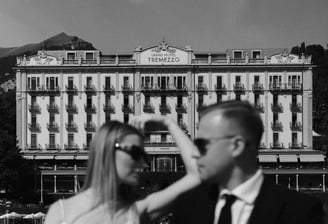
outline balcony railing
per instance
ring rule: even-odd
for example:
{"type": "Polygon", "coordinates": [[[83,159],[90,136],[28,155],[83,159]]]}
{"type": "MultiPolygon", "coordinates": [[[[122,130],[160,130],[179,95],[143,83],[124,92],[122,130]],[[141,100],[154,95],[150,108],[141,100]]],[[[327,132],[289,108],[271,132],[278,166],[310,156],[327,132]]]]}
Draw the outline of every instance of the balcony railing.
{"type": "Polygon", "coordinates": [[[65,125],[67,132],[78,132],[78,127],[76,123],[74,122],[68,122],[70,123],[66,123],[65,125]]]}
{"type": "Polygon", "coordinates": [[[171,112],[171,107],[167,104],[160,104],[159,107],[159,111],[163,114],[167,114],[171,112]]]}
{"type": "Polygon", "coordinates": [[[300,103],[292,103],[291,102],[290,107],[291,112],[302,112],[302,104],[300,103]]]}
{"type": "Polygon", "coordinates": [[[96,113],[97,108],[96,107],[94,104],[92,105],[84,105],[85,111],[87,113],[96,113]]]}
{"type": "Polygon", "coordinates": [[[281,103],[273,104],[272,102],[271,106],[272,112],[281,113],[283,112],[283,107],[281,103]]]}
{"type": "Polygon", "coordinates": [[[223,84],[219,85],[215,85],[215,91],[218,92],[219,92],[223,94],[227,92],[226,86],[223,84]]]}
{"type": "Polygon", "coordinates": [[[149,103],[147,103],[143,105],[143,111],[146,113],[154,113],[155,111],[155,109],[153,105],[149,103]]]}
{"type": "Polygon", "coordinates": [[[302,83],[298,82],[288,82],[287,84],[287,88],[292,90],[293,91],[301,91],[302,89],[302,83]]]}
{"type": "Polygon", "coordinates": [[[290,129],[293,131],[302,131],[302,123],[300,122],[290,122],[290,129]]]}
{"type": "Polygon", "coordinates": [[[67,103],[66,108],[67,113],[76,113],[74,114],[78,113],[78,109],[76,105],[74,104],[68,104],[67,103]]]}
{"type": "Polygon", "coordinates": [[[87,122],[89,123],[85,123],[84,126],[86,131],[89,132],[95,132],[96,130],[96,125],[92,122],[87,122]]]}
{"type": "Polygon", "coordinates": [[[303,87],[302,88],[302,83],[294,82],[283,83],[279,82],[271,82],[270,81],[269,86],[270,91],[276,91],[290,92],[298,92],[302,91],[303,87]]]}
{"type": "Polygon", "coordinates": [[[198,104],[197,106],[197,110],[198,112],[202,110],[206,107],[207,107],[207,104],[203,104],[205,103],[201,104],[198,104]]]}
{"type": "Polygon", "coordinates": [[[53,122],[54,123],[49,123],[47,124],[47,128],[49,132],[59,132],[59,127],[57,123],[53,122]]]}
{"type": "Polygon", "coordinates": [[[131,106],[133,105],[126,104],[122,104],[122,112],[125,113],[133,113],[134,111],[133,107],[131,106]]]}
{"type": "Polygon", "coordinates": [[[240,82],[236,82],[233,86],[234,91],[237,92],[244,92],[245,90],[244,84],[243,84],[240,82]]]}
{"type": "Polygon", "coordinates": [[[46,150],[60,150],[60,148],[59,144],[46,144],[46,148],[45,146],[46,150]]]}
{"type": "Polygon", "coordinates": [[[273,131],[283,131],[283,126],[281,122],[275,121],[277,122],[271,122],[271,127],[273,131]]]}
{"type": "Polygon", "coordinates": [[[255,103],[255,107],[260,113],[264,113],[264,107],[263,103],[257,103],[256,105],[255,103]]]}
{"type": "Polygon", "coordinates": [[[112,85],[104,85],[103,88],[103,92],[106,94],[114,95],[115,93],[115,87],[112,85]]]}
{"type": "Polygon", "coordinates": [[[32,123],[28,125],[30,131],[33,132],[41,132],[41,126],[37,123],[32,123]]]}
{"type": "Polygon", "coordinates": [[[27,145],[27,149],[30,150],[39,150],[37,151],[42,150],[42,146],[39,144],[35,145],[37,144],[29,144],[31,145],[27,145]]]}
{"type": "Polygon", "coordinates": [[[75,85],[71,86],[67,86],[67,84],[65,88],[67,93],[68,94],[72,94],[76,95],[78,93],[78,89],[75,85]]]}
{"type": "Polygon", "coordinates": [[[163,141],[161,142],[146,142],[144,143],[146,147],[175,147],[176,145],[176,143],[174,142],[169,142],[163,141]]]}
{"type": "Polygon", "coordinates": [[[256,82],[252,85],[253,92],[263,92],[264,91],[264,87],[262,83],[256,82]]]}
{"type": "Polygon", "coordinates": [[[85,84],[84,89],[86,94],[88,94],[95,95],[97,91],[96,87],[94,86],[96,85],[90,84],[86,85],[85,84]]]}
{"type": "Polygon", "coordinates": [[[146,83],[146,84],[141,86],[141,91],[156,91],[160,90],[159,86],[154,84],[152,86],[150,83],[146,83]]]}
{"type": "Polygon", "coordinates": [[[125,84],[121,86],[122,92],[125,94],[132,94],[133,92],[133,87],[129,84],[125,84]]]}
{"type": "Polygon", "coordinates": [[[52,104],[48,104],[47,107],[48,112],[51,113],[59,113],[59,108],[57,104],[53,103],[52,104]]]}
{"type": "Polygon", "coordinates": [[[65,144],[64,147],[65,150],[79,150],[80,149],[78,145],[79,144],[65,144]]]}
{"type": "Polygon", "coordinates": [[[59,95],[60,93],[60,87],[58,86],[46,86],[40,85],[42,86],[28,87],[27,88],[27,92],[28,90],[29,94],[36,95],[59,95]]]}
{"type": "Polygon", "coordinates": [[[30,112],[34,114],[40,114],[41,113],[41,109],[39,105],[36,103],[32,104],[28,106],[30,112]]]}
{"type": "Polygon", "coordinates": [[[107,113],[115,113],[115,107],[111,104],[104,104],[103,107],[104,112],[107,113]]]}
{"type": "Polygon", "coordinates": [[[208,90],[207,85],[203,83],[200,83],[196,85],[196,89],[198,92],[202,92],[206,93],[208,90]]]}
{"type": "Polygon", "coordinates": [[[176,104],[176,112],[179,113],[187,113],[187,106],[184,104],[176,104]]]}
{"type": "Polygon", "coordinates": [[[277,142],[270,143],[270,148],[273,149],[284,149],[284,144],[281,142],[277,141],[277,142]]]}
{"type": "Polygon", "coordinates": [[[289,143],[289,148],[294,149],[299,149],[304,148],[303,143],[299,142],[291,142],[293,143],[289,143]]]}

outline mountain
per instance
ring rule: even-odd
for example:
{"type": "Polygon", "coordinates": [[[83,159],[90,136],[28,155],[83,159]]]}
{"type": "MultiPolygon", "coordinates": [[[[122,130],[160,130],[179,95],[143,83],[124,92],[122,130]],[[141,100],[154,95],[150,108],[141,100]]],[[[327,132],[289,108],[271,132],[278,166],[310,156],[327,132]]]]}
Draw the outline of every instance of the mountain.
{"type": "MultiPolygon", "coordinates": [[[[73,50],[71,49],[78,50],[95,50],[94,46],[90,43],[83,40],[75,36],[70,36],[63,32],[62,32],[39,43],[37,43],[27,44],[19,47],[5,48],[0,48],[0,59],[6,57],[13,56],[17,56],[25,54],[28,55],[36,54],[38,50],[73,50]]],[[[1,76],[1,72],[0,70],[0,74],[1,76]]]]}

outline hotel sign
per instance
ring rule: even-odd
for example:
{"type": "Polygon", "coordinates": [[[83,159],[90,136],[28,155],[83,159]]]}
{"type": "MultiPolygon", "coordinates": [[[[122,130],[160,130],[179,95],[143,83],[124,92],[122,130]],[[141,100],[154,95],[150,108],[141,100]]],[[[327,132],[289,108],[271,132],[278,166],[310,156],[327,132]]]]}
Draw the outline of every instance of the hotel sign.
{"type": "Polygon", "coordinates": [[[152,48],[146,50],[140,53],[140,64],[159,65],[169,65],[184,64],[188,64],[188,54],[186,51],[180,50],[180,49],[168,46],[165,42],[164,42],[159,45],[159,46],[152,48]]]}

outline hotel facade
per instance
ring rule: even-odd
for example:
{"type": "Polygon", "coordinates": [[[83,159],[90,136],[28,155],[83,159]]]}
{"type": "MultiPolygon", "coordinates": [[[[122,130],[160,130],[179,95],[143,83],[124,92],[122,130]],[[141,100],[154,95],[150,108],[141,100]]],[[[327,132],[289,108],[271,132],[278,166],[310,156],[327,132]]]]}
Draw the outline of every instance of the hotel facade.
{"type": "MultiPolygon", "coordinates": [[[[289,54],[287,49],[228,49],[222,52],[196,52],[189,46],[181,48],[163,42],[144,48],[138,47],[130,53],[122,54],[104,54],[100,51],[67,50],[57,51],[39,51],[37,55],[17,58],[16,74],[17,126],[17,137],[19,146],[25,158],[33,160],[40,171],[38,175],[38,186],[41,203],[46,195],[61,196],[75,194],[83,183],[88,155],[89,144],[97,129],[106,121],[113,120],[128,122],[132,116],[147,113],[169,116],[175,120],[192,139],[196,137],[199,118],[198,111],[207,105],[229,100],[246,100],[255,105],[261,115],[265,130],[259,151],[258,160],[266,175],[277,183],[300,191],[326,191],[327,184],[324,154],[320,151],[313,150],[312,137],[312,69],[311,58],[289,54]]],[[[151,130],[145,134],[145,148],[151,158],[144,172],[182,172],[184,168],[173,139],[166,130],[151,130]]]]}

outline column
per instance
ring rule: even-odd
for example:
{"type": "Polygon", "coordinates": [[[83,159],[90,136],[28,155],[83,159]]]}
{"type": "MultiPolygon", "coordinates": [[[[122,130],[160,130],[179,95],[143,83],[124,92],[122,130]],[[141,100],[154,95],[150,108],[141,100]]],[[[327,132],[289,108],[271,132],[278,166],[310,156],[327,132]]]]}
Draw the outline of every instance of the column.
{"type": "Polygon", "coordinates": [[[299,191],[299,174],[296,174],[296,191],[299,191]]]}
{"type": "Polygon", "coordinates": [[[78,186],[77,182],[78,178],[77,180],[77,175],[74,175],[74,193],[77,193],[78,191],[78,186]]]}
{"type": "Polygon", "coordinates": [[[323,192],[327,191],[324,189],[326,188],[325,185],[325,174],[322,174],[322,179],[323,183],[322,187],[323,185],[323,192]]]}
{"type": "Polygon", "coordinates": [[[58,176],[54,175],[54,193],[57,193],[57,177],[58,176]]]}

